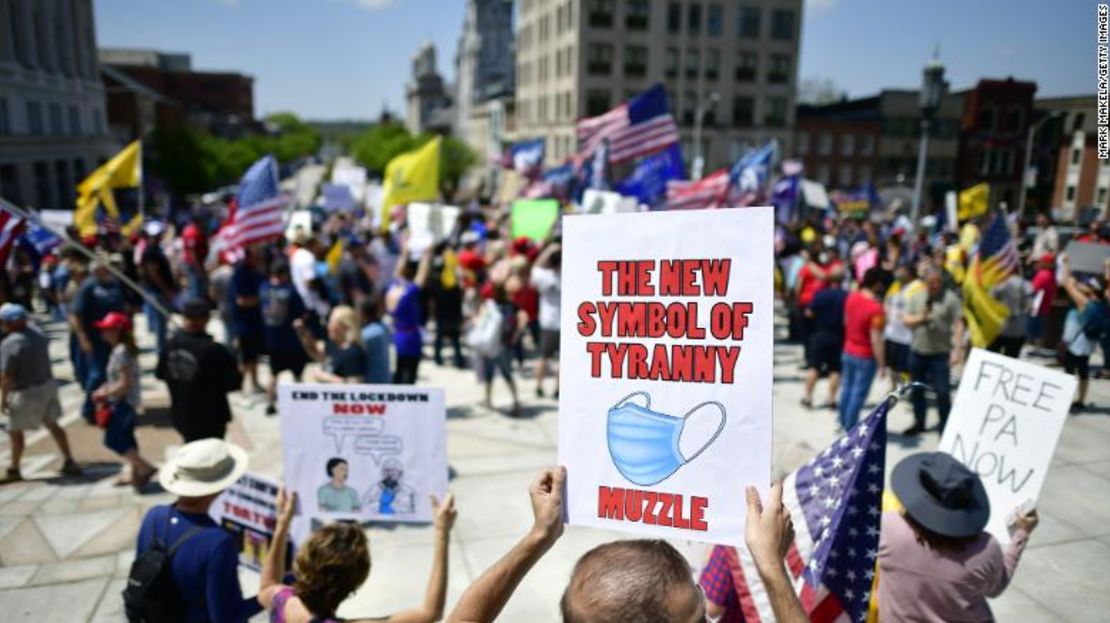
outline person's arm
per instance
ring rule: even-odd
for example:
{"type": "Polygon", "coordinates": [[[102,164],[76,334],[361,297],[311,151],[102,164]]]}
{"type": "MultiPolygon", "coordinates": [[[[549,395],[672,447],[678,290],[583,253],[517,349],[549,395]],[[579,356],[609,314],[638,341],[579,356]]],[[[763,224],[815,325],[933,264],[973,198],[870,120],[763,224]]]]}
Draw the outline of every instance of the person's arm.
{"type": "Polygon", "coordinates": [[[92,342],[81,321],[81,317],[87,304],[84,299],[86,295],[86,289],[82,285],[77,290],[68,320],[71,328],[78,339],[79,346],[82,351],[87,354],[91,354],[93,350],[92,342]]]}
{"type": "Polygon", "coordinates": [[[123,365],[123,373],[118,381],[112,384],[106,383],[94,391],[94,397],[99,397],[107,399],[118,398],[126,396],[133,384],[138,381],[134,377],[134,371],[133,366],[123,365]]]}
{"type": "Polygon", "coordinates": [[[882,375],[885,368],[885,347],[883,334],[885,323],[883,314],[878,314],[873,319],[869,334],[870,342],[879,373],[882,375]]]}
{"type": "Polygon", "coordinates": [[[906,299],[906,310],[903,314],[903,322],[909,329],[914,329],[926,323],[928,319],[930,308],[927,302],[927,294],[924,295],[918,294],[914,296],[926,296],[926,303],[920,306],[916,303],[916,299],[906,299]]]}
{"type": "Polygon", "coordinates": [[[1078,284],[1071,272],[1069,259],[1066,254],[1061,254],[1059,260],[1061,267],[1061,281],[1064,288],[1068,295],[1072,300],[1078,310],[1082,311],[1086,306],[1089,301],[1088,297],[1079,289],[1078,284]]]}
{"type": "Polygon", "coordinates": [[[296,504],[296,492],[288,492],[282,487],[278,492],[276,503],[277,517],[270,545],[261,570],[260,585],[257,599],[262,608],[269,609],[273,606],[273,598],[283,585],[282,580],[285,573],[285,558],[289,528],[296,504]]]}
{"type": "Polygon", "coordinates": [[[302,320],[299,318],[293,321],[293,327],[306,353],[310,359],[316,362],[322,362],[326,359],[326,354],[320,342],[310,332],[302,320]]]}
{"type": "Polygon", "coordinates": [[[996,567],[996,572],[990,579],[991,583],[988,587],[987,596],[993,598],[1001,594],[1008,586],[1012,578],[1021,555],[1026,547],[1030,535],[1040,522],[1035,509],[1018,517],[1011,536],[1011,540],[1004,553],[1001,566],[996,567]]]}
{"type": "Polygon", "coordinates": [[[14,388],[14,376],[10,366],[6,366],[3,372],[0,376],[0,411],[6,412],[9,410],[11,394],[14,388]]]}
{"type": "Polygon", "coordinates": [[[533,263],[533,266],[547,269],[550,259],[555,253],[561,249],[561,244],[552,242],[545,246],[533,263]]]}
{"type": "Polygon", "coordinates": [[[533,527],[510,551],[477,579],[463,594],[446,620],[450,622],[462,622],[485,623],[495,620],[523,578],[534,565],[554,544],[563,532],[564,487],[566,476],[565,467],[543,469],[529,488],[534,517],[533,527]]]}
{"type": "Polygon", "coordinates": [[[388,623],[430,623],[442,619],[445,605],[448,565],[449,536],[457,514],[454,504],[454,494],[448,494],[441,505],[432,495],[432,506],[434,510],[435,542],[435,550],[432,568],[429,577],[423,602],[420,607],[394,613],[385,619],[388,623]]]}
{"type": "Polygon", "coordinates": [[[407,238],[403,238],[401,244],[397,262],[394,268],[394,278],[399,280],[403,278],[404,269],[410,259],[410,255],[407,238]]]}
{"type": "Polygon", "coordinates": [[[961,305],[957,305],[956,309],[955,318],[953,321],[953,340],[952,349],[950,357],[950,365],[953,366],[959,365],[964,359],[965,344],[964,333],[964,324],[961,305]]]}
{"type": "Polygon", "coordinates": [[[431,270],[433,256],[430,248],[424,251],[421,257],[415,277],[414,282],[419,288],[423,289],[427,283],[431,270]]]}
{"type": "Polygon", "coordinates": [[[244,600],[238,574],[238,553],[230,534],[221,534],[222,541],[207,561],[207,572],[205,576],[204,594],[208,620],[217,623],[245,621],[262,610],[262,605],[255,596],[244,600]]]}
{"type": "Polygon", "coordinates": [[[772,485],[767,508],[763,506],[754,486],[748,486],[746,491],[747,505],[747,519],[745,529],[745,540],[767,592],[771,607],[778,623],[808,623],[808,619],[785,568],[784,560],[794,539],[794,528],[789,513],[782,503],[782,482],[772,485]]]}

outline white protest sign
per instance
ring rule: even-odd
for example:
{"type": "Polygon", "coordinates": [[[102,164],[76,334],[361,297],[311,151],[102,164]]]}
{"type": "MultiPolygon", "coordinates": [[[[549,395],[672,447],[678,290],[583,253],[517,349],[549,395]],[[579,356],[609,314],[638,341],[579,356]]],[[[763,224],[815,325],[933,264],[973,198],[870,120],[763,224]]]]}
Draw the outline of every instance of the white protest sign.
{"type": "Polygon", "coordinates": [[[560,361],[559,462],[567,467],[567,515],[569,523],[662,537],[741,545],[746,512],[744,486],[751,483],[765,492],[771,477],[773,308],[773,209],[759,207],[748,209],[570,216],[564,223],[562,333],[560,361]]]}
{"type": "MultiPolygon", "coordinates": [[[[269,550],[276,521],[276,498],[279,484],[270,479],[247,472],[234,484],[219,495],[209,509],[209,514],[216,523],[233,534],[236,540],[240,565],[256,570],[260,570],[269,550]]],[[[286,569],[292,561],[292,545],[287,542],[286,569]]]]}
{"type": "Polygon", "coordinates": [[[938,449],[949,454],[980,475],[990,500],[991,515],[987,530],[1004,544],[1009,542],[1007,524],[1019,506],[1031,507],[1038,499],[1053,454],[1075,392],[1077,382],[1074,376],[979,349],[974,349],[966,364],[955,401],[938,449]]]}
{"type": "Polygon", "coordinates": [[[285,384],[278,387],[278,409],[281,419],[286,485],[299,495],[299,516],[320,519],[349,519],[400,522],[425,522],[433,520],[429,494],[442,498],[448,488],[445,431],[446,415],[443,390],[404,386],[353,384],[285,384]]]}
{"type": "Polygon", "coordinates": [[[585,213],[594,214],[614,214],[620,211],[622,195],[615,192],[592,189],[588,189],[584,191],[581,207],[581,211],[585,213]]]}

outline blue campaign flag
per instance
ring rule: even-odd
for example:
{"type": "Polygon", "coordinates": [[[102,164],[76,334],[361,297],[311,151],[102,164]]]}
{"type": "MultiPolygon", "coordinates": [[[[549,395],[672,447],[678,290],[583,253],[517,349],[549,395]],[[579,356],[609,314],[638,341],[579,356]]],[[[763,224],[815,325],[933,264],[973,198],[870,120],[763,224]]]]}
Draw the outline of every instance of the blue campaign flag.
{"type": "Polygon", "coordinates": [[[29,222],[22,238],[40,255],[44,255],[50,252],[62,244],[62,240],[51,231],[35,223],[29,222]]]}
{"type": "Polygon", "coordinates": [[[776,207],[777,223],[785,225],[795,221],[799,182],[799,175],[791,175],[782,178],[775,184],[772,190],[772,204],[776,207]]]}
{"type": "Polygon", "coordinates": [[[615,185],[615,190],[623,195],[636,197],[640,203],[650,206],[656,206],[666,198],[667,181],[684,179],[684,168],[680,145],[674,144],[665,150],[654,155],[641,159],[632,173],[615,185]]]}
{"type": "Polygon", "coordinates": [[[730,177],[732,182],[741,193],[756,193],[761,192],[767,182],[775,150],[775,145],[774,141],[768,141],[764,146],[750,151],[737,161],[730,170],[730,177]]]}
{"type": "Polygon", "coordinates": [[[628,125],[635,125],[664,114],[668,112],[666,92],[662,84],[657,83],[628,101],[628,125]]]}
{"type": "Polygon", "coordinates": [[[541,137],[515,143],[510,147],[510,158],[514,169],[519,173],[526,174],[538,172],[543,163],[545,152],[545,139],[541,137]]]}

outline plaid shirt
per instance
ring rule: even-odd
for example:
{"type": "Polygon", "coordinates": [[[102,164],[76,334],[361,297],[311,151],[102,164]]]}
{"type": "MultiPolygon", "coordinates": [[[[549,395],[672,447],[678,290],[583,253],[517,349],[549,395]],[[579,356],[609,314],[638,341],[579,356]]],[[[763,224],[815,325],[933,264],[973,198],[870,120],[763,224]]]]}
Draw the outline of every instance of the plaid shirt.
{"type": "Polygon", "coordinates": [[[724,615],[719,619],[719,623],[744,623],[744,619],[734,587],[733,578],[730,567],[729,558],[732,554],[729,546],[715,545],[710,557],[701,573],[699,582],[708,601],[724,608],[724,615]]]}

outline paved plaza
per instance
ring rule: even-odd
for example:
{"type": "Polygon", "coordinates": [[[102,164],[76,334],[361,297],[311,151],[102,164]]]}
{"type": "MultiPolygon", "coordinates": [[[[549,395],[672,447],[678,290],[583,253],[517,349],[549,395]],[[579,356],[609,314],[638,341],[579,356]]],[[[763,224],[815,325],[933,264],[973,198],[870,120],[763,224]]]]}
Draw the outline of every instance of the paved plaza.
{"type": "MultiPolygon", "coordinates": [[[[62,389],[66,425],[79,462],[89,466],[86,475],[74,481],[56,478],[61,459],[44,430],[30,437],[23,472],[28,481],[0,487],[0,618],[6,621],[66,622],[123,620],[120,597],[142,515],[148,507],[171,500],[167,494],[136,495],[131,489],[112,486],[119,461],[100,444],[100,432],[75,415],[82,396],[71,380],[63,325],[50,323],[53,359],[62,389]]],[[[1110,592],[1104,591],[1101,572],[1110,558],[1110,381],[1093,381],[1090,400],[1103,408],[1068,418],[1040,503],[1041,525],[1032,538],[1009,590],[992,604],[998,620],[1027,623],[1104,621],[1110,609],[1110,592]]],[[[529,528],[531,520],[526,488],[538,468],[556,462],[557,412],[555,400],[534,398],[530,363],[520,384],[526,412],[519,420],[479,407],[481,390],[472,373],[424,362],[419,383],[446,388],[448,412],[448,456],[460,515],[451,537],[448,609],[469,583],[499,557],[529,528]]],[[[421,601],[433,552],[431,527],[371,528],[372,571],[368,583],[339,610],[342,617],[380,615],[421,601]]],[[[775,469],[782,476],[834,440],[834,411],[807,410],[799,405],[803,378],[800,347],[779,343],[774,351],[775,469]]],[[[620,533],[569,527],[560,541],[523,582],[504,612],[501,621],[557,621],[559,598],[576,559],[595,544],[621,537],[620,533]]],[[[251,452],[251,470],[277,478],[282,472],[278,419],[264,415],[264,397],[232,394],[235,420],[228,437],[251,452]]],[[[140,333],[143,399],[146,409],[138,430],[141,453],[158,463],[181,442],[167,418],[168,396],[162,383],[153,378],[154,357],[149,336],[140,333]]],[[[937,434],[930,433],[910,441],[892,433],[888,454],[888,471],[907,453],[936,448],[937,434]]],[[[910,424],[909,405],[903,402],[891,414],[890,431],[900,431],[910,424]]],[[[708,550],[700,544],[676,543],[698,567],[708,550]]],[[[253,595],[258,583],[257,573],[242,571],[244,592],[253,595]]],[[[508,412],[507,389],[497,384],[493,403],[508,412]]],[[[870,398],[874,404],[888,385],[878,380],[870,398]]],[[[6,435],[0,447],[0,462],[8,459],[6,435]]],[[[824,402],[824,386],[819,385],[815,400],[824,402]]]]}

